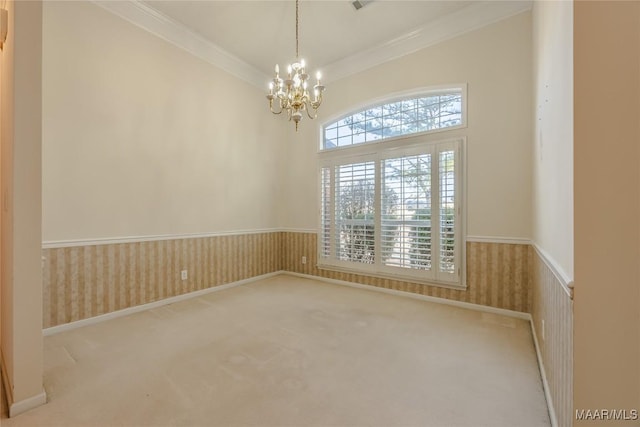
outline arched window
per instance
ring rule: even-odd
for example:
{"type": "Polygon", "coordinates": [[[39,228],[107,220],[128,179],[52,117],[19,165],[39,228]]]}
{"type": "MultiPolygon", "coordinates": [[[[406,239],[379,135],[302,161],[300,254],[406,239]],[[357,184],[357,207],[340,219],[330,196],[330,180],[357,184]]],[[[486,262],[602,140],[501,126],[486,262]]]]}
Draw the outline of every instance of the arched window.
{"type": "Polygon", "coordinates": [[[323,139],[321,149],[326,150],[340,147],[344,147],[396,137],[420,133],[437,131],[442,129],[459,127],[463,126],[463,89],[459,88],[446,89],[375,104],[363,110],[351,113],[323,127],[323,139]]]}
{"type": "Polygon", "coordinates": [[[379,103],[366,109],[350,113],[324,126],[322,134],[322,149],[319,154],[320,178],[320,219],[318,239],[318,264],[320,268],[335,269],[459,288],[464,286],[463,274],[462,155],[464,136],[430,135],[436,131],[440,132],[465,127],[464,92],[461,87],[379,103]]]}

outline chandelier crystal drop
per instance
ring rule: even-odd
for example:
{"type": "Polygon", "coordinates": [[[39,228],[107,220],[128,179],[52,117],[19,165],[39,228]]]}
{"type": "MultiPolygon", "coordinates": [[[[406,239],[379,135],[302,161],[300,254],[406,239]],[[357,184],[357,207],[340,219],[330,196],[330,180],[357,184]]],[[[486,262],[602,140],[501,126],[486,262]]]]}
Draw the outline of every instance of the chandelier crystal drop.
{"type": "Polygon", "coordinates": [[[325,88],[321,83],[321,76],[320,72],[316,72],[316,83],[313,87],[313,98],[309,93],[309,74],[307,74],[305,61],[299,57],[299,0],[296,0],[296,58],[295,62],[287,67],[287,75],[285,79],[280,77],[280,71],[278,63],[275,66],[275,76],[269,84],[269,94],[266,96],[269,101],[269,105],[270,111],[274,114],[280,114],[286,110],[289,121],[293,120],[297,131],[299,122],[303,117],[304,111],[311,120],[317,117],[317,110],[322,102],[322,94],[325,88]],[[274,103],[277,104],[277,110],[274,110],[274,103]]]}

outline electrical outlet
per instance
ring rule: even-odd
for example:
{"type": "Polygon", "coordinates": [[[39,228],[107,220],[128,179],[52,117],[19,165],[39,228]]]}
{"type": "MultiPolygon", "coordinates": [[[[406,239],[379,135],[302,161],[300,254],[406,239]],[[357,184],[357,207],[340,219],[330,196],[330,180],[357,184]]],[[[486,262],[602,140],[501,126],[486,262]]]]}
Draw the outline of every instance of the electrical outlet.
{"type": "Polygon", "coordinates": [[[545,321],[544,318],[541,322],[541,331],[542,339],[544,342],[545,338],[545,321]]]}
{"type": "Polygon", "coordinates": [[[183,280],[187,280],[188,278],[188,271],[186,270],[182,270],[181,273],[181,279],[183,280]]]}
{"type": "Polygon", "coordinates": [[[301,259],[302,264],[306,264],[307,262],[307,258],[306,256],[302,256],[302,261],[301,259]]]}

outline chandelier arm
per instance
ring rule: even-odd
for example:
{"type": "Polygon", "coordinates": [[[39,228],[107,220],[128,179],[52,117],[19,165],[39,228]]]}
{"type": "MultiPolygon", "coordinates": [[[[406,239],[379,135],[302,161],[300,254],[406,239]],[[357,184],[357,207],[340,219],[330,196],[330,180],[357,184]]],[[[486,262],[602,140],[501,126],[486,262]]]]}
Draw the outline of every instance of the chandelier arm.
{"type": "Polygon", "coordinates": [[[273,106],[273,100],[272,98],[269,102],[269,107],[271,112],[276,115],[281,114],[284,109],[281,102],[279,102],[280,106],[280,111],[274,111],[273,106]]]}
{"type": "Polygon", "coordinates": [[[322,101],[322,92],[319,92],[317,97],[315,97],[314,102],[313,100],[312,104],[314,107],[314,109],[316,109],[321,105],[322,101]]]}
{"type": "Polygon", "coordinates": [[[283,111],[282,107],[279,112],[278,110],[277,112],[273,110],[272,106],[270,106],[270,110],[274,115],[278,115],[282,113],[283,111]]]}
{"type": "Polygon", "coordinates": [[[317,110],[316,108],[312,109],[314,110],[314,115],[312,116],[310,112],[311,110],[311,108],[306,108],[307,115],[309,118],[313,120],[313,119],[317,118],[317,110]]]}

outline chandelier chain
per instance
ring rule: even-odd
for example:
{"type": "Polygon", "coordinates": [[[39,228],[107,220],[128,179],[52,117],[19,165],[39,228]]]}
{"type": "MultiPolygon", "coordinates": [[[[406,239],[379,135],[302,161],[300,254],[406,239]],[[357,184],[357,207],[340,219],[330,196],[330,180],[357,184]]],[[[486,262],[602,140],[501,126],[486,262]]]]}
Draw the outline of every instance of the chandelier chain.
{"type": "Polygon", "coordinates": [[[299,0],[296,0],[296,59],[300,58],[299,57],[299,7],[299,0]]]}
{"type": "Polygon", "coordinates": [[[295,0],[295,41],[296,57],[295,62],[287,66],[286,73],[280,78],[280,68],[278,64],[275,65],[275,76],[269,84],[269,92],[266,96],[269,102],[269,109],[274,114],[280,114],[285,112],[289,120],[295,122],[296,132],[298,128],[298,124],[303,117],[303,112],[311,119],[316,118],[318,109],[322,102],[322,95],[325,88],[321,83],[321,73],[316,74],[316,84],[312,86],[304,59],[300,58],[299,49],[299,0],[295,0]]]}

